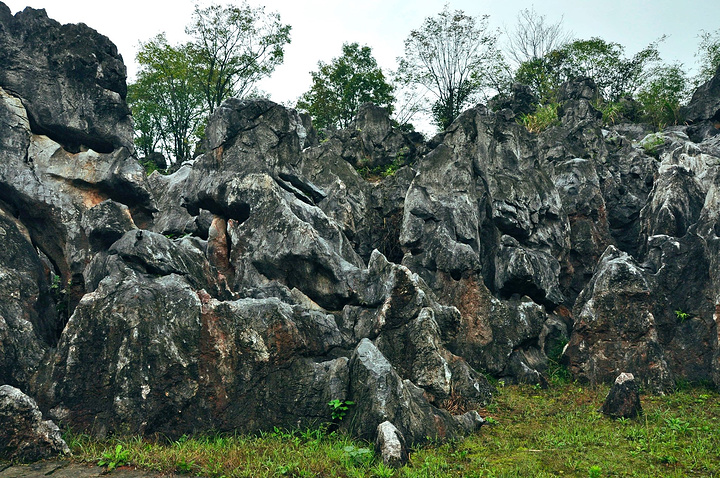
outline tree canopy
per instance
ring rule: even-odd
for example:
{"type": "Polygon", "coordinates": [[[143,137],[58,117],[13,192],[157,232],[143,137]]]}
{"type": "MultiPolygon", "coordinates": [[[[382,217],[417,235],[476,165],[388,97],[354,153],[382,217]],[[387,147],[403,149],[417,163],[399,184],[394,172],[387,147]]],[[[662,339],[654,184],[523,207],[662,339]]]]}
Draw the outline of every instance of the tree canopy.
{"type": "Polygon", "coordinates": [[[700,41],[696,56],[699,60],[699,71],[695,82],[698,85],[710,80],[720,65],[720,29],[713,32],[702,31],[699,35],[700,41]]]}
{"type": "Polygon", "coordinates": [[[178,162],[191,158],[195,147],[202,137],[205,119],[222,101],[231,96],[245,96],[252,92],[258,80],[271,74],[284,59],[284,48],[290,41],[290,26],[282,24],[277,13],[266,14],[263,8],[252,8],[243,2],[240,6],[223,6],[215,5],[202,9],[196,6],[192,21],[186,30],[193,41],[171,46],[163,33],[142,44],[136,58],[140,68],[137,80],[128,87],[128,99],[134,118],[136,134],[135,144],[146,157],[157,151],[172,156],[178,162]]]}
{"type": "Polygon", "coordinates": [[[203,9],[196,5],[191,24],[186,28],[186,32],[193,38],[191,45],[197,66],[206,105],[210,113],[226,99],[231,96],[243,97],[247,95],[261,78],[268,76],[284,61],[284,46],[290,43],[290,34],[291,26],[282,24],[278,13],[265,14],[264,7],[253,8],[244,2],[239,6],[229,5],[225,6],[213,5],[203,9]]]}
{"type": "Polygon", "coordinates": [[[419,85],[430,91],[435,98],[429,109],[436,124],[443,129],[450,125],[463,109],[473,102],[484,89],[489,88],[499,89],[503,72],[506,71],[501,54],[497,48],[497,36],[488,29],[488,15],[478,18],[467,15],[461,10],[450,11],[447,5],[436,17],[427,17],[419,29],[411,31],[404,44],[404,56],[399,58],[398,78],[401,83],[419,85]]]}
{"type": "Polygon", "coordinates": [[[133,112],[136,134],[136,145],[146,157],[159,149],[174,156],[178,162],[191,157],[192,150],[199,136],[199,130],[204,113],[202,107],[203,98],[201,84],[198,80],[193,51],[190,45],[182,45],[175,47],[168,44],[165,36],[162,34],[141,45],[137,58],[140,68],[137,81],[130,85],[128,91],[128,100],[133,112]]]}
{"type": "Polygon", "coordinates": [[[546,16],[537,13],[532,6],[530,9],[523,9],[518,13],[516,25],[513,31],[506,30],[507,41],[506,54],[518,65],[545,57],[549,53],[562,47],[571,42],[572,34],[564,30],[562,19],[556,23],[547,23],[546,16]]]}
{"type": "MultiPolygon", "coordinates": [[[[506,31],[505,52],[499,49],[498,32],[488,28],[489,16],[471,16],[446,5],[437,15],[425,18],[421,26],[410,32],[404,43],[404,55],[399,58],[393,83],[378,65],[370,47],[352,43],[343,43],[342,54],[327,63],[320,61],[312,73],[312,87],[298,99],[297,108],[309,112],[317,129],[348,127],[362,103],[371,102],[396,112],[396,121],[406,126],[418,110],[427,113],[438,127],[445,130],[464,109],[497,93],[508,93],[512,81],[529,85],[540,99],[540,106],[556,112],[558,88],[565,82],[584,75],[593,79],[599,88],[596,108],[610,108],[614,118],[643,119],[658,126],[679,122],[680,105],[687,99],[690,80],[681,65],[663,65],[658,50],[662,37],[630,57],[621,44],[597,38],[570,41],[570,34],[563,31],[562,20],[553,24],[532,8],[519,11],[514,31],[506,31]],[[616,115],[621,103],[632,106],[632,116],[616,115]]],[[[161,34],[142,44],[137,58],[140,68],[136,81],[128,86],[128,99],[134,115],[137,149],[146,156],[158,151],[179,161],[190,158],[203,135],[206,117],[229,96],[244,97],[255,93],[258,81],[268,76],[284,61],[285,48],[290,42],[291,26],[282,23],[278,13],[266,13],[264,7],[253,8],[244,0],[238,5],[196,7],[186,31],[191,41],[171,46],[161,34]]],[[[699,34],[698,75],[693,78],[695,86],[711,78],[720,64],[720,30],[699,34]]]]}
{"type": "Polygon", "coordinates": [[[677,124],[682,120],[680,113],[680,107],[688,98],[690,81],[686,73],[679,64],[660,66],[654,69],[650,78],[640,89],[637,95],[637,99],[642,107],[644,120],[659,128],[672,124],[677,124]]]}
{"type": "Polygon", "coordinates": [[[576,40],[548,53],[542,57],[527,61],[521,64],[516,73],[516,81],[531,86],[543,101],[552,102],[560,85],[574,78],[584,76],[592,78],[597,85],[603,98],[607,101],[614,102],[627,95],[634,96],[649,77],[653,67],[659,60],[658,43],[661,39],[652,43],[629,59],[624,56],[624,47],[617,43],[607,41],[600,38],[592,38],[588,40],[576,40]]]}
{"type": "Polygon", "coordinates": [[[302,95],[297,105],[299,109],[306,111],[310,114],[316,127],[321,130],[325,128],[346,128],[354,118],[362,103],[371,102],[386,108],[391,112],[394,100],[393,86],[389,84],[372,54],[371,47],[361,46],[357,43],[345,43],[342,48],[342,55],[327,63],[319,62],[317,71],[311,72],[312,85],[309,91],[302,95]]]}

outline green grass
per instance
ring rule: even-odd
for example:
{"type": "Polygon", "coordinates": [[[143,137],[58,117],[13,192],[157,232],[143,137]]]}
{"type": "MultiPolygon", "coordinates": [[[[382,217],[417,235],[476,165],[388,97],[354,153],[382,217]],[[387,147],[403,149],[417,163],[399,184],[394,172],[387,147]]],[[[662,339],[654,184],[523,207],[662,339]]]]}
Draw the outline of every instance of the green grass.
{"type": "Polygon", "coordinates": [[[86,436],[68,434],[67,439],[77,461],[97,462],[120,445],[129,452],[128,461],[134,465],[164,473],[186,473],[212,477],[461,477],[712,477],[720,474],[720,394],[712,390],[689,387],[669,396],[643,396],[644,415],[634,420],[611,420],[597,413],[608,391],[607,387],[592,388],[556,381],[548,391],[528,386],[500,387],[496,399],[481,415],[491,417],[492,424],[486,426],[477,434],[458,442],[412,449],[408,466],[398,470],[386,469],[373,454],[371,445],[340,434],[317,430],[289,432],[280,430],[255,436],[216,435],[181,439],[174,442],[151,442],[136,438],[95,441],[86,436]]]}

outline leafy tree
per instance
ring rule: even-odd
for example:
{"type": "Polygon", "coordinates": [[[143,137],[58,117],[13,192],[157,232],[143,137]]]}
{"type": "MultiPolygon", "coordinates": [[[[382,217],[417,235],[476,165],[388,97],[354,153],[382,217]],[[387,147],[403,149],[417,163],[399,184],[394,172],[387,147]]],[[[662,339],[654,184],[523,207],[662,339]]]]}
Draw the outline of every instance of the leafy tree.
{"type": "Polygon", "coordinates": [[[509,57],[518,65],[545,57],[549,53],[562,47],[571,41],[572,34],[564,31],[562,18],[558,23],[547,23],[545,15],[540,15],[532,8],[520,10],[517,16],[517,21],[514,32],[505,31],[508,38],[506,51],[509,57]]]}
{"type": "Polygon", "coordinates": [[[203,9],[196,5],[191,24],[186,28],[186,32],[193,38],[192,47],[199,73],[206,105],[210,113],[228,97],[233,96],[241,97],[247,95],[258,81],[264,77],[269,76],[284,60],[284,46],[290,43],[290,26],[281,24],[279,13],[265,14],[264,7],[252,8],[245,1],[239,6],[229,5],[225,6],[213,5],[203,9]]]}
{"type": "Polygon", "coordinates": [[[624,58],[624,47],[618,43],[608,42],[599,38],[593,38],[589,40],[577,40],[547,54],[543,57],[522,63],[516,74],[516,80],[535,89],[536,94],[546,102],[554,101],[559,85],[576,77],[586,76],[592,78],[598,87],[603,100],[614,103],[627,96],[634,96],[650,76],[652,67],[659,59],[658,44],[663,38],[649,45],[631,58],[624,58]]]}
{"type": "Polygon", "coordinates": [[[447,128],[463,109],[473,102],[485,88],[502,88],[504,84],[503,75],[507,70],[501,55],[496,46],[497,36],[488,30],[488,16],[477,18],[465,14],[462,10],[450,11],[447,6],[435,17],[427,17],[420,28],[411,32],[404,44],[404,57],[399,58],[398,79],[403,84],[416,84],[430,91],[436,98],[429,109],[436,124],[443,129],[447,128]]]}
{"type": "Polygon", "coordinates": [[[142,74],[140,80],[128,85],[127,101],[130,106],[133,113],[134,130],[135,136],[134,142],[136,147],[143,156],[146,157],[159,150],[162,144],[163,124],[159,106],[150,91],[153,86],[148,80],[142,78],[142,74]]]}
{"type": "Polygon", "coordinates": [[[720,29],[713,32],[704,31],[699,35],[700,41],[698,52],[694,55],[699,58],[699,72],[695,81],[697,87],[711,79],[720,65],[720,29]]]}
{"type": "Polygon", "coordinates": [[[197,69],[192,46],[187,44],[175,47],[168,44],[164,33],[141,45],[136,58],[140,66],[137,81],[129,87],[128,99],[135,121],[137,146],[147,157],[158,148],[173,155],[178,162],[191,158],[192,149],[198,138],[198,133],[203,115],[202,103],[203,99],[201,84],[197,76],[197,69]]]}
{"type": "Polygon", "coordinates": [[[281,24],[278,13],[265,14],[263,8],[252,9],[245,2],[240,6],[212,6],[202,9],[196,6],[192,21],[186,30],[194,41],[175,46],[169,45],[164,33],[142,44],[136,59],[140,66],[137,81],[128,87],[128,101],[133,112],[136,131],[135,145],[147,158],[157,151],[174,157],[176,162],[191,158],[193,148],[203,136],[206,117],[228,96],[245,96],[250,93],[259,79],[269,75],[283,60],[283,48],[290,40],[290,26],[281,24]]]}
{"type": "Polygon", "coordinates": [[[540,98],[541,103],[546,104],[555,102],[557,98],[557,89],[562,84],[563,80],[559,67],[562,62],[562,55],[556,51],[552,51],[543,57],[530,60],[524,62],[520,65],[515,73],[515,81],[530,87],[535,94],[540,98]]]}
{"type": "Polygon", "coordinates": [[[392,111],[393,98],[393,87],[387,82],[383,73],[373,56],[371,48],[367,46],[360,47],[358,43],[345,44],[342,48],[342,56],[333,59],[329,64],[318,62],[318,72],[311,72],[313,83],[309,91],[302,95],[298,103],[298,108],[307,111],[311,116],[317,129],[330,128],[346,128],[355,117],[359,107],[364,103],[371,102],[392,111]]]}
{"type": "Polygon", "coordinates": [[[682,103],[688,99],[690,82],[685,72],[679,64],[662,66],[655,69],[649,81],[639,91],[637,98],[643,108],[644,119],[659,129],[669,124],[676,124],[682,120],[679,113],[682,103]]]}

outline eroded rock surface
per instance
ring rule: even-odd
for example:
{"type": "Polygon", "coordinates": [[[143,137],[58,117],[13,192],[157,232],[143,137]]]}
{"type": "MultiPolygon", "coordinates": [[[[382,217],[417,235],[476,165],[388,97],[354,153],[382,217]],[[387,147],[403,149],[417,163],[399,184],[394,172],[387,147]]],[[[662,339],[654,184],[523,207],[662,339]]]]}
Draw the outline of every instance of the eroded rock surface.
{"type": "Polygon", "coordinates": [[[382,458],[383,463],[388,467],[399,468],[409,461],[404,437],[400,431],[389,421],[385,421],[378,425],[377,434],[375,445],[376,450],[382,458]]]}
{"type": "Polygon", "coordinates": [[[612,418],[621,418],[630,419],[642,414],[642,408],[640,400],[639,388],[632,374],[626,373],[621,373],[616,379],[601,409],[603,414],[612,418]]]}
{"type": "Polygon", "coordinates": [[[18,389],[9,385],[1,385],[0,390],[0,418],[3,425],[0,429],[0,459],[11,461],[28,462],[49,458],[70,452],[58,427],[51,421],[42,419],[42,415],[34,401],[18,389]]]}
{"type": "Polygon", "coordinates": [[[697,93],[690,106],[699,111],[696,124],[653,133],[638,124],[604,128],[593,102],[597,92],[592,80],[582,77],[562,87],[558,123],[540,134],[529,134],[516,119],[532,110],[527,88],[515,85],[512,96],[466,110],[447,130],[429,141],[395,129],[385,110],[366,104],[350,128],[332,133],[320,143],[306,116],[267,100],[228,99],[209,119],[203,153],[171,174],[146,177],[132,150],[122,62],[109,40],[84,26],[60,25],[32,8],[13,16],[0,2],[0,238],[0,381],[25,389],[57,422],[101,436],[126,432],[173,436],[209,430],[255,431],[275,427],[305,427],[331,421],[330,400],[356,402],[343,426],[365,439],[375,439],[380,424],[390,421],[409,446],[433,439],[456,438],[479,429],[484,420],[475,411],[493,398],[486,374],[505,381],[547,385],[548,358],[565,363],[577,380],[612,383],[620,372],[631,372],[647,390],[670,391],[677,380],[720,383],[720,353],[717,324],[720,299],[720,139],[693,127],[713,123],[717,76],[697,93]]]}
{"type": "Polygon", "coordinates": [[[109,153],[121,146],[133,149],[130,111],[125,101],[127,91],[125,66],[115,46],[109,39],[83,24],[61,24],[47,17],[46,11],[27,8],[14,16],[4,3],[0,8],[0,84],[6,90],[23,99],[34,133],[47,135],[75,154],[84,148],[91,148],[98,152],[109,153]]]}
{"type": "Polygon", "coordinates": [[[689,104],[682,109],[681,113],[691,125],[688,132],[694,141],[699,142],[708,137],[717,135],[720,131],[720,65],[715,73],[714,77],[696,90],[689,104]]]}

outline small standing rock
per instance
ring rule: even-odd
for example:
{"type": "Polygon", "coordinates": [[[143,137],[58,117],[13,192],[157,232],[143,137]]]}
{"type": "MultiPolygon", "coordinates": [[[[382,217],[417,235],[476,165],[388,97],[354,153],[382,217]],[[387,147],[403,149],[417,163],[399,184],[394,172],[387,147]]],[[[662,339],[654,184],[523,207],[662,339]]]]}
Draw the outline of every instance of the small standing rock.
{"type": "Polygon", "coordinates": [[[477,411],[472,410],[460,415],[453,416],[455,419],[467,433],[473,433],[480,429],[485,423],[485,420],[479,415],[477,411]]]}
{"type": "Polygon", "coordinates": [[[621,373],[616,379],[600,411],[607,416],[614,418],[633,418],[643,413],[642,410],[640,399],[638,386],[632,373],[621,373]]]}
{"type": "Polygon", "coordinates": [[[389,421],[385,421],[379,425],[377,429],[376,450],[380,454],[385,465],[394,468],[399,468],[408,462],[408,456],[406,448],[405,440],[401,432],[389,421]]]}
{"type": "Polygon", "coordinates": [[[35,401],[18,389],[8,385],[1,385],[0,390],[0,442],[0,459],[7,460],[15,460],[23,462],[31,462],[70,452],[69,448],[61,436],[60,430],[51,420],[43,421],[41,413],[38,409],[35,401]]]}

